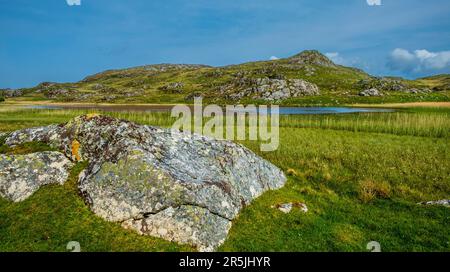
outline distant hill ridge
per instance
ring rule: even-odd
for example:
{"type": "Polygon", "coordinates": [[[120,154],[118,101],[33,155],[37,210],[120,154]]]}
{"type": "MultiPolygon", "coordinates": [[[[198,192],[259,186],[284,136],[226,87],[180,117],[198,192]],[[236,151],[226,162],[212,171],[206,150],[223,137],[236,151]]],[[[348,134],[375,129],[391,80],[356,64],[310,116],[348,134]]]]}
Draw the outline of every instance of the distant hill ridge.
{"type": "Polygon", "coordinates": [[[198,64],[159,64],[104,71],[87,77],[79,82],[71,83],[60,83],[44,82],[32,88],[13,90],[4,90],[3,94],[9,99],[34,100],[49,100],[61,102],[111,103],[192,103],[194,96],[201,96],[209,102],[222,103],[273,103],[285,105],[335,105],[347,103],[413,102],[418,101],[450,101],[450,75],[440,75],[413,80],[389,77],[374,77],[359,69],[338,65],[317,50],[307,50],[290,57],[276,60],[251,62],[221,67],[214,67],[198,64]]]}

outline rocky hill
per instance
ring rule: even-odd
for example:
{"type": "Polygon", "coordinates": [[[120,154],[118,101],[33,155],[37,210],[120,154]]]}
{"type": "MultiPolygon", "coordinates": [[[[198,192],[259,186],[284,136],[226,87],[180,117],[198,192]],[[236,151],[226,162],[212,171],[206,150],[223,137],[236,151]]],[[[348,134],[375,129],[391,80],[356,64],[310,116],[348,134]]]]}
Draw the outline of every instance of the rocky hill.
{"type": "Polygon", "coordinates": [[[327,104],[432,101],[450,101],[450,91],[449,75],[445,75],[415,80],[385,77],[381,78],[372,76],[359,69],[341,66],[334,63],[320,52],[312,50],[302,52],[289,58],[269,61],[253,62],[222,67],[213,67],[204,65],[170,64],[150,65],[118,70],[110,70],[93,75],[75,83],[60,83],[44,82],[33,88],[14,90],[4,90],[4,95],[7,99],[34,100],[51,100],[61,102],[131,103],[191,103],[194,96],[202,96],[205,100],[218,103],[261,103],[296,104],[327,104]]]}

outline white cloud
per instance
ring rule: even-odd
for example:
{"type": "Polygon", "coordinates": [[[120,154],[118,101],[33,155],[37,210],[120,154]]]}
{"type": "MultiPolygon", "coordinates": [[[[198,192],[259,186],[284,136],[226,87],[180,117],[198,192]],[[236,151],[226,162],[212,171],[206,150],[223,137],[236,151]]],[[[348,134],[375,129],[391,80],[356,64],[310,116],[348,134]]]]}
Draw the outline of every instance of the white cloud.
{"type": "Polygon", "coordinates": [[[371,6],[380,6],[381,4],[381,0],[366,0],[368,5],[371,6]]]}
{"type": "Polygon", "coordinates": [[[366,70],[370,69],[370,65],[366,62],[358,57],[354,57],[344,56],[337,52],[329,52],[324,54],[327,57],[336,64],[345,66],[350,67],[354,67],[366,70]]]}
{"type": "Polygon", "coordinates": [[[278,60],[279,58],[275,56],[271,56],[270,59],[271,60],[278,60]]]}
{"type": "Polygon", "coordinates": [[[397,48],[391,52],[389,60],[388,65],[391,69],[396,70],[419,73],[420,72],[434,70],[440,70],[450,68],[450,51],[431,52],[427,50],[423,49],[411,52],[405,49],[397,48]]]}
{"type": "Polygon", "coordinates": [[[73,5],[80,6],[81,4],[81,0],[66,0],[67,4],[70,6],[75,6],[73,5]]]}
{"type": "Polygon", "coordinates": [[[327,57],[335,63],[338,64],[342,65],[346,64],[346,62],[343,57],[342,58],[338,52],[328,52],[330,53],[325,53],[326,58],[327,57]]]}

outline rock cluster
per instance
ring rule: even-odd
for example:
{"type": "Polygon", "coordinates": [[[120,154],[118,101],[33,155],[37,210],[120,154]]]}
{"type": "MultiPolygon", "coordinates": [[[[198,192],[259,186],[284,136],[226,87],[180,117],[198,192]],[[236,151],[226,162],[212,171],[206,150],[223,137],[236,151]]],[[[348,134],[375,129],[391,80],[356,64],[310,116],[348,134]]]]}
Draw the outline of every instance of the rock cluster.
{"type": "Polygon", "coordinates": [[[24,93],[24,91],[20,89],[1,89],[0,92],[0,96],[4,96],[6,98],[18,97],[23,95],[24,93]]]}
{"type": "Polygon", "coordinates": [[[159,90],[169,93],[181,93],[183,92],[184,84],[180,82],[172,82],[174,83],[170,83],[159,88],[159,90]]]}
{"type": "Polygon", "coordinates": [[[372,96],[382,96],[382,94],[379,90],[375,88],[370,88],[372,89],[368,89],[363,91],[358,94],[361,96],[367,96],[365,97],[372,96]]]}
{"type": "Polygon", "coordinates": [[[193,245],[203,251],[213,251],[225,240],[232,221],[242,208],[265,191],[282,187],[286,179],[282,171],[241,145],[226,141],[217,140],[199,135],[141,125],[104,116],[86,115],[74,119],[66,124],[20,130],[12,133],[6,139],[6,145],[16,145],[32,141],[44,142],[60,150],[73,161],[89,160],[89,166],[79,175],[79,189],[86,202],[94,213],[109,221],[120,222],[124,227],[133,229],[142,234],[156,236],[169,240],[193,245]]]}
{"type": "Polygon", "coordinates": [[[289,202],[290,203],[285,203],[279,204],[272,206],[272,208],[276,208],[282,212],[287,214],[291,212],[293,208],[299,208],[302,212],[306,213],[308,212],[308,208],[306,204],[298,202],[293,203],[289,202]]]}
{"type": "Polygon", "coordinates": [[[238,80],[236,80],[232,83],[221,88],[221,92],[231,99],[235,100],[239,100],[245,97],[248,97],[254,99],[262,99],[268,101],[277,101],[295,97],[319,95],[320,93],[319,89],[316,85],[301,79],[286,79],[258,78],[254,79],[245,77],[238,80]]]}
{"type": "Polygon", "coordinates": [[[359,89],[365,90],[369,90],[374,89],[385,92],[400,92],[416,94],[421,93],[428,93],[432,91],[427,88],[422,88],[412,87],[404,81],[397,79],[393,78],[377,77],[372,77],[374,78],[364,79],[357,82],[355,87],[359,89]]]}

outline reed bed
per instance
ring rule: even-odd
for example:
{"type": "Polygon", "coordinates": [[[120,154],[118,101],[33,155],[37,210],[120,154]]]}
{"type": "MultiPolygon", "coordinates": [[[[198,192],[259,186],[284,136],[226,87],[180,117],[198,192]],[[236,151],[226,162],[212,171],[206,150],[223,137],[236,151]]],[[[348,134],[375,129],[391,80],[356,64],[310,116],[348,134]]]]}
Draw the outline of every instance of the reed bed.
{"type": "MultiPolygon", "coordinates": [[[[336,115],[292,115],[280,116],[280,126],[287,128],[310,128],[340,130],[359,132],[385,133],[389,134],[445,138],[450,137],[450,111],[420,111],[416,112],[369,113],[344,114],[336,115]]],[[[98,113],[143,124],[166,127],[171,126],[176,119],[170,116],[170,112],[149,112],[127,111],[107,112],[95,110],[69,109],[14,109],[0,111],[0,131],[8,131],[25,127],[44,125],[65,122],[76,116],[91,113],[98,113]]]]}

